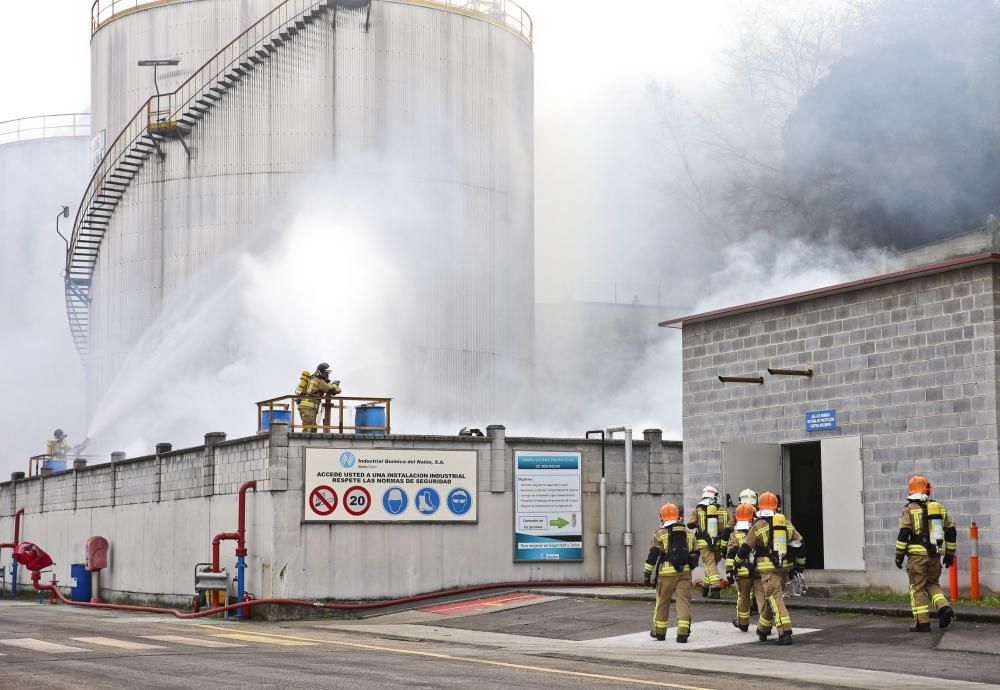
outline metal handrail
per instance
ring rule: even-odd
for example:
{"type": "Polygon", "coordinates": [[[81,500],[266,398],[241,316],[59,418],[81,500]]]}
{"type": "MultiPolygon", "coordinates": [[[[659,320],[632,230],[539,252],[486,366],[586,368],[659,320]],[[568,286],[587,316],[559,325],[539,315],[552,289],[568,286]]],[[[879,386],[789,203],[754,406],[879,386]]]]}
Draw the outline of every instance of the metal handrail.
{"type": "Polygon", "coordinates": [[[258,433],[264,433],[263,417],[266,409],[269,414],[269,420],[273,420],[275,411],[291,411],[290,432],[305,430],[305,426],[295,421],[295,407],[299,401],[308,400],[318,401],[323,410],[323,422],[316,425],[316,429],[325,433],[364,432],[369,431],[390,434],[391,426],[391,404],[392,398],[339,396],[327,395],[320,399],[313,397],[290,395],[286,395],[257,402],[258,433]],[[345,424],[345,402],[356,402],[355,408],[381,405],[385,407],[385,426],[358,426],[354,424],[345,424]],[[337,410],[337,423],[333,423],[333,411],[337,410]]]}
{"type": "Polygon", "coordinates": [[[32,116],[4,121],[0,122],[0,145],[4,144],[37,139],[61,137],[90,136],[91,130],[91,113],[66,113],[59,114],[32,116]]]}
{"type": "MultiPolygon", "coordinates": [[[[396,0],[406,3],[432,6],[437,5],[456,9],[462,12],[486,18],[507,28],[520,35],[531,45],[533,40],[533,20],[520,5],[512,0],[396,0]]],[[[149,7],[175,2],[178,0],[95,0],[92,6],[92,35],[105,25],[115,19],[149,7]]]]}

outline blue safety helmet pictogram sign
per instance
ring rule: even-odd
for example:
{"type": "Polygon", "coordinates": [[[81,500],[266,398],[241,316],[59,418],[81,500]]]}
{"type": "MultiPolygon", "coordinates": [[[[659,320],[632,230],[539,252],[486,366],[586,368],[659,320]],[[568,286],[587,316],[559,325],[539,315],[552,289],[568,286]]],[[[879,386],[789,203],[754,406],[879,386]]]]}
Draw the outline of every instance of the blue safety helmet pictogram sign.
{"type": "Polygon", "coordinates": [[[472,503],[472,497],[469,491],[464,488],[455,488],[448,494],[447,501],[447,506],[452,513],[459,516],[464,515],[471,509],[472,503]]]}
{"type": "Polygon", "coordinates": [[[424,487],[417,492],[414,499],[416,508],[422,515],[431,515],[435,513],[440,506],[440,497],[436,490],[430,487],[424,487]]]}
{"type": "Polygon", "coordinates": [[[408,505],[408,498],[405,490],[400,487],[390,487],[384,493],[382,499],[382,504],[385,511],[394,516],[402,514],[406,509],[408,505]]]}

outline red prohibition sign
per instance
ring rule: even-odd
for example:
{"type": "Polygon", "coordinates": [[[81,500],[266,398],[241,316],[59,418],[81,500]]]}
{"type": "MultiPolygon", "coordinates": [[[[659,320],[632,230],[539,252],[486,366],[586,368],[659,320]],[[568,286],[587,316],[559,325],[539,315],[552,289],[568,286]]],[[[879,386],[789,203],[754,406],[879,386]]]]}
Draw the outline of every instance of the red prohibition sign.
{"type": "Polygon", "coordinates": [[[327,516],[333,513],[337,506],[338,499],[336,493],[332,487],[324,485],[320,485],[313,489],[309,498],[309,506],[314,513],[320,516],[327,516]]]}
{"type": "Polygon", "coordinates": [[[360,485],[356,485],[351,487],[344,492],[344,509],[353,516],[360,516],[367,512],[371,505],[371,495],[367,489],[360,485]]]}

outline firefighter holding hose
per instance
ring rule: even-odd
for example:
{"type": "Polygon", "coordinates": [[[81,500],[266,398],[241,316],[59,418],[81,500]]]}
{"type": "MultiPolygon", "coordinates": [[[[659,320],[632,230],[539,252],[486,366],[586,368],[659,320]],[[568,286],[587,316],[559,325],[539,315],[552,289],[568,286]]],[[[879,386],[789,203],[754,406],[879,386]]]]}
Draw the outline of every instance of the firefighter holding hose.
{"type": "Polygon", "coordinates": [[[296,400],[305,433],[315,433],[317,429],[316,421],[321,400],[327,395],[336,395],[342,392],[339,380],[330,381],[330,365],[324,362],[319,364],[313,374],[303,370],[299,385],[296,390],[296,400]]]}

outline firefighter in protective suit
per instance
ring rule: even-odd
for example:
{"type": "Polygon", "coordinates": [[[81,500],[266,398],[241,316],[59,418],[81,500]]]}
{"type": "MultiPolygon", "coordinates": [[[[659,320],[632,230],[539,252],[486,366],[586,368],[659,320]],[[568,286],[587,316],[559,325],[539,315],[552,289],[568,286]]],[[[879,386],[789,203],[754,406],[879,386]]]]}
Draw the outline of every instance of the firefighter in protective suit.
{"type": "Polygon", "coordinates": [[[727,510],[718,505],[718,490],[712,486],[705,486],[702,492],[701,499],[692,513],[687,526],[694,531],[701,560],[704,566],[704,573],[702,581],[702,596],[719,600],[721,589],[721,579],[718,564],[724,555],[726,543],[722,541],[722,535],[729,518],[727,510]]]}
{"type": "MultiPolygon", "coordinates": [[[[742,491],[739,496],[739,505],[749,504],[756,513],[758,494],[754,490],[747,488],[742,491]]],[[[735,527],[737,520],[735,511],[729,513],[729,517],[722,534],[723,543],[728,545],[732,532],[735,527]]]]}
{"type": "Polygon", "coordinates": [[[734,522],[729,541],[726,562],[729,581],[735,583],[737,591],[737,617],[733,621],[733,625],[743,632],[748,632],[751,612],[751,603],[755,595],[754,588],[756,580],[756,572],[754,563],[749,560],[737,566],[735,562],[736,555],[739,549],[743,544],[755,517],[754,506],[747,503],[741,503],[736,509],[734,516],[734,522]]]}
{"type": "Polygon", "coordinates": [[[778,498],[773,492],[765,492],[759,496],[757,518],[748,532],[734,559],[734,564],[737,568],[749,562],[752,553],[754,564],[759,574],[761,591],[758,596],[759,617],[757,631],[759,640],[766,641],[771,632],[772,624],[776,624],[779,634],[775,644],[792,645],[792,623],[783,599],[783,590],[789,566],[788,557],[788,546],[790,541],[803,541],[802,537],[782,514],[777,512],[778,498]]]}
{"type": "Polygon", "coordinates": [[[326,363],[320,363],[313,374],[308,377],[304,384],[300,384],[301,391],[296,391],[302,396],[297,398],[299,412],[305,433],[315,433],[317,429],[316,421],[321,400],[327,394],[337,395],[341,392],[340,381],[330,381],[330,366],[326,363]]]}
{"type": "Polygon", "coordinates": [[[671,597],[675,595],[677,606],[677,643],[687,643],[691,628],[691,596],[692,592],[691,569],[697,565],[698,557],[694,536],[681,521],[679,507],[668,502],[660,508],[660,526],[654,534],[644,568],[643,584],[656,587],[656,602],[653,617],[653,624],[650,635],[657,640],[664,642],[668,625],[671,597]]]}
{"type": "Polygon", "coordinates": [[[916,475],[909,480],[907,502],[899,521],[899,530],[895,550],[895,565],[902,569],[905,557],[914,624],[910,632],[930,632],[930,604],[938,610],[939,628],[943,630],[949,626],[954,618],[954,613],[939,584],[939,579],[942,571],[941,552],[944,551],[943,566],[949,568],[953,566],[956,548],[957,532],[954,523],[941,504],[931,500],[931,483],[925,476],[916,475]]]}

